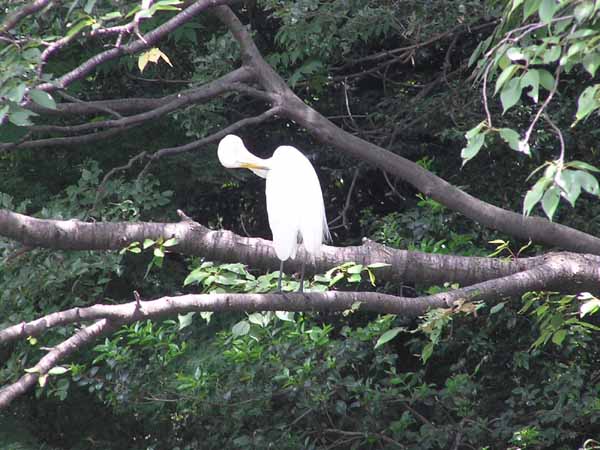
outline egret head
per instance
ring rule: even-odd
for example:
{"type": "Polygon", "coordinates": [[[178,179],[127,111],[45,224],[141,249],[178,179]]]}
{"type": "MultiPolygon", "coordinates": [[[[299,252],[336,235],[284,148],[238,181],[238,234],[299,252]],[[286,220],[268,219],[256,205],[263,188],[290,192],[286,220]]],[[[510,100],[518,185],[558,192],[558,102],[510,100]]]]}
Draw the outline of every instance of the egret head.
{"type": "Polygon", "coordinates": [[[220,142],[218,146],[218,158],[222,165],[227,168],[246,168],[251,170],[259,176],[265,178],[267,172],[270,168],[266,160],[256,157],[247,150],[241,138],[235,135],[226,135],[220,142]]]}

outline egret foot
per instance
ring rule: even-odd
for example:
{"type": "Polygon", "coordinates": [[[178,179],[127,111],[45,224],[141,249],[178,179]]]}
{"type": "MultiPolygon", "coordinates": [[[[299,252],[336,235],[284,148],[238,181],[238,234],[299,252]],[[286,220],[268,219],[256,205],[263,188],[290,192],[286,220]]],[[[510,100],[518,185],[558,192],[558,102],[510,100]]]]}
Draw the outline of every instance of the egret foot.
{"type": "Polygon", "coordinates": [[[301,292],[300,293],[304,292],[303,289],[304,279],[305,265],[304,261],[302,262],[301,271],[300,284],[297,292],[301,292]]]}
{"type": "Polygon", "coordinates": [[[283,267],[284,263],[282,260],[280,263],[280,267],[278,280],[277,291],[278,293],[282,293],[282,283],[283,267]]]}

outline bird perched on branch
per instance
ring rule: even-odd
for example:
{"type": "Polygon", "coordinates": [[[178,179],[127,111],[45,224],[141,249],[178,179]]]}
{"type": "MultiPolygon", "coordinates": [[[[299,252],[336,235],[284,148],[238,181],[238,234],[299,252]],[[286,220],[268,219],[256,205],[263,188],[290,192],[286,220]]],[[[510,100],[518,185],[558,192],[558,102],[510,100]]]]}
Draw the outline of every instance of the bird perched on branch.
{"type": "MultiPolygon", "coordinates": [[[[330,239],[321,187],[315,171],[309,160],[298,150],[291,146],[279,146],[270,158],[265,159],[259,158],[248,151],[239,137],[235,135],[228,135],[220,141],[218,148],[218,156],[222,165],[227,168],[247,168],[259,176],[266,179],[266,199],[269,225],[273,236],[273,243],[277,257],[281,260],[278,287],[281,292],[281,282],[284,262],[289,258],[294,258],[300,241],[307,252],[314,257],[320,253],[323,241],[330,239]]],[[[303,290],[305,262],[303,260],[299,291],[303,290]]]]}

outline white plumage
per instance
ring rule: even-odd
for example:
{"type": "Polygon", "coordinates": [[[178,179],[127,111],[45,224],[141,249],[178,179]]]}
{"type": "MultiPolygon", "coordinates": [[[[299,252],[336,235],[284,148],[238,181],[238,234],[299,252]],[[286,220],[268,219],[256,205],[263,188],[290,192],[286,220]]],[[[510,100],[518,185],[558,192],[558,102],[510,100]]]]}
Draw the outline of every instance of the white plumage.
{"type": "Polygon", "coordinates": [[[273,235],[273,243],[277,256],[282,262],[290,258],[294,258],[300,240],[309,254],[316,255],[320,253],[323,240],[330,239],[321,187],[315,171],[311,163],[302,153],[292,146],[281,146],[276,149],[271,158],[265,159],[259,158],[249,152],[239,137],[234,135],[228,135],[220,141],[218,148],[218,156],[222,165],[227,168],[247,168],[266,180],[266,196],[269,225],[273,235]]]}

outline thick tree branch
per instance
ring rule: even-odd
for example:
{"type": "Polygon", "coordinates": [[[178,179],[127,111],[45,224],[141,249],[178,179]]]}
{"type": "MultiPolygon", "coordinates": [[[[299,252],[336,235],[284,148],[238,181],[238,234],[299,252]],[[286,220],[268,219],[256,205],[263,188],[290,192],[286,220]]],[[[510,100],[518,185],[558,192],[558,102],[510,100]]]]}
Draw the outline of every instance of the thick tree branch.
{"type": "Polygon", "coordinates": [[[314,135],[316,139],[360,160],[365,161],[402,179],[417,189],[450,209],[459,212],[483,225],[522,239],[554,246],[559,246],[570,251],[591,253],[600,255],[600,239],[577,230],[537,217],[526,217],[521,214],[505,210],[480,200],[461,190],[413,162],[342,130],[304,102],[286,85],[284,80],[265,62],[246,29],[232,11],[226,6],[215,7],[215,13],[220,20],[227,25],[240,47],[244,64],[252,67],[264,89],[278,96],[283,115],[295,121],[314,135]]]}
{"type": "MultiPolygon", "coordinates": [[[[119,250],[134,242],[143,242],[145,238],[155,239],[176,237],[179,243],[173,250],[190,255],[201,255],[208,259],[226,262],[243,262],[252,267],[275,270],[279,268],[279,262],[270,241],[258,238],[246,238],[227,231],[212,231],[189,219],[177,223],[85,222],[74,220],[63,221],[39,219],[0,209],[0,235],[20,242],[25,245],[66,250],[119,250]]],[[[296,259],[285,262],[287,270],[299,270],[303,260],[309,272],[323,272],[334,266],[350,261],[365,264],[383,262],[391,265],[378,271],[378,278],[382,280],[400,280],[436,284],[451,280],[467,285],[541,266],[549,256],[518,259],[510,262],[492,258],[468,257],[432,254],[394,249],[367,240],[362,246],[342,247],[323,246],[322,254],[313,259],[301,246],[296,259]]]]}

